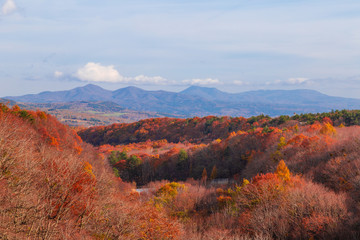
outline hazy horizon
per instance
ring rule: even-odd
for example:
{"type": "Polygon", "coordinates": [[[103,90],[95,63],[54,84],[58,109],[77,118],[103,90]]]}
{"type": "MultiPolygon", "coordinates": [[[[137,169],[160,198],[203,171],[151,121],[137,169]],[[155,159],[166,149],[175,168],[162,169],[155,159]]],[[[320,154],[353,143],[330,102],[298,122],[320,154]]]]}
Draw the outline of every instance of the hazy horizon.
{"type": "MultiPolygon", "coordinates": [[[[121,87],[113,89],[108,89],[110,88],[99,86],[102,84],[94,83],[83,83],[83,84],[74,88],[61,90],[48,91],[43,91],[39,92],[29,93],[21,95],[14,95],[0,96],[0,98],[6,99],[6,97],[18,97],[26,95],[35,95],[40,94],[44,92],[48,92],[67,91],[72,90],[72,89],[85,87],[89,85],[92,85],[100,87],[106,90],[112,91],[130,87],[140,88],[140,89],[148,91],[164,91],[176,93],[179,93],[191,87],[198,87],[205,88],[216,89],[225,93],[234,94],[239,94],[247,92],[266,91],[276,91],[299,90],[297,91],[306,90],[310,90],[316,91],[322,94],[326,94],[322,92],[317,90],[303,88],[285,89],[257,89],[253,90],[237,91],[233,92],[229,91],[225,91],[221,90],[216,87],[208,86],[197,86],[199,85],[186,86],[181,89],[177,91],[161,89],[161,87],[158,89],[147,89],[141,86],[129,86],[121,87]]],[[[338,97],[343,97],[341,96],[329,95],[327,96],[338,97]]],[[[360,99],[360,97],[353,97],[353,99],[360,99]]],[[[350,97],[344,97],[347,98],[352,98],[350,97]]]]}
{"type": "Polygon", "coordinates": [[[310,0],[299,1],[271,0],[237,1],[233,0],[217,1],[186,1],[144,0],[104,1],[72,1],[68,0],[47,4],[43,1],[7,0],[0,0],[0,31],[1,35],[0,76],[1,83],[0,96],[15,96],[39,93],[45,91],[62,91],[93,83],[106,89],[113,90],[129,86],[135,86],[147,90],[162,90],[178,92],[192,85],[215,87],[224,92],[237,93],[251,90],[298,89],[312,89],[328,95],[357,98],[360,88],[360,28],[360,2],[353,0],[338,1],[310,0]]]}

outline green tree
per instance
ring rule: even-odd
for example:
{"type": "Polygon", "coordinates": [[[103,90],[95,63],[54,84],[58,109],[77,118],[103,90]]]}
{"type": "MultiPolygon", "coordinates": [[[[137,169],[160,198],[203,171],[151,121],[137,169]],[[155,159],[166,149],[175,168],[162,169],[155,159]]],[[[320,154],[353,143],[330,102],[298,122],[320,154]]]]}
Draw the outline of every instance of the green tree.
{"type": "Polygon", "coordinates": [[[126,164],[129,169],[132,170],[138,167],[142,162],[140,158],[139,158],[135,155],[131,155],[130,158],[127,159],[126,164]]]}
{"type": "Polygon", "coordinates": [[[188,155],[186,151],[187,150],[181,149],[178,156],[178,161],[179,163],[184,162],[188,160],[188,155]]]}
{"type": "Polygon", "coordinates": [[[109,157],[108,158],[109,161],[111,165],[114,165],[121,160],[127,160],[128,157],[126,152],[124,151],[121,152],[117,151],[112,151],[109,157]]]}

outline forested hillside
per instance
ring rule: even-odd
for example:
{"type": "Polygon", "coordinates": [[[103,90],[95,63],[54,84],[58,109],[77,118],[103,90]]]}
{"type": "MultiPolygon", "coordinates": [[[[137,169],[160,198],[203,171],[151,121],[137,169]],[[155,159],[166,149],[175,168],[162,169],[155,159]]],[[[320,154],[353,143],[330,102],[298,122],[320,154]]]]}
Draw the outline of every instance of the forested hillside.
{"type": "Polygon", "coordinates": [[[306,114],[273,118],[262,116],[248,118],[222,118],[212,117],[185,119],[157,119],[145,120],[135,123],[92,128],[79,132],[84,139],[92,141],[92,136],[97,136],[92,143],[99,145],[98,150],[107,156],[115,174],[125,181],[133,181],[147,189],[154,189],[148,198],[157,200],[164,190],[161,186],[171,192],[175,191],[175,196],[167,196],[164,205],[168,212],[185,222],[186,234],[204,239],[240,239],[239,236],[269,239],[298,239],[311,238],[318,239],[341,238],[356,239],[359,235],[358,227],[360,222],[358,205],[360,200],[358,180],[360,176],[359,147],[359,111],[333,111],[328,113],[316,114],[306,114]],[[173,182],[166,185],[157,182],[165,179],[171,181],[185,181],[185,185],[177,185],[173,182]],[[198,195],[193,192],[194,186],[199,186],[198,195]],[[191,202],[184,206],[184,201],[191,202]]]}
{"type": "Polygon", "coordinates": [[[159,212],[153,205],[136,201],[130,192],[131,188],[115,177],[108,169],[107,161],[94,151],[92,147],[82,142],[75,132],[68,127],[61,124],[53,117],[43,112],[37,112],[22,110],[16,106],[11,109],[1,104],[0,112],[0,239],[175,239],[181,233],[181,228],[177,220],[170,220],[163,212],[159,212]]]}
{"type": "Polygon", "coordinates": [[[230,133],[240,131],[247,131],[258,127],[262,127],[266,129],[270,127],[279,127],[296,124],[300,125],[311,124],[317,121],[321,122],[325,117],[330,119],[336,126],[342,125],[349,126],[360,124],[360,110],[355,110],[349,111],[344,110],[340,111],[333,111],[328,113],[314,114],[310,113],[290,116],[284,115],[274,118],[270,118],[269,116],[261,115],[248,118],[240,117],[223,117],[209,116],[201,118],[197,117],[185,119],[177,118],[159,118],[147,119],[128,124],[113,124],[108,126],[90,127],[77,133],[87,142],[97,146],[105,144],[115,145],[142,142],[149,140],[160,140],[165,139],[169,142],[181,142],[186,141],[194,143],[207,143],[219,138],[223,139],[227,137],[230,133]]]}
{"type": "Polygon", "coordinates": [[[153,119],[131,124],[126,124],[83,130],[80,134],[85,138],[95,137],[98,130],[101,134],[96,147],[83,142],[75,132],[44,112],[23,110],[16,106],[11,108],[1,104],[0,118],[0,238],[7,239],[211,239],[358,239],[360,235],[360,183],[360,159],[358,151],[360,147],[360,127],[356,125],[358,112],[338,111],[316,115],[282,116],[274,119],[264,116],[249,118],[221,118],[211,117],[187,119],[153,119]],[[115,145],[104,144],[112,134],[119,140],[115,145]],[[143,188],[135,192],[136,187],[143,188]]]}

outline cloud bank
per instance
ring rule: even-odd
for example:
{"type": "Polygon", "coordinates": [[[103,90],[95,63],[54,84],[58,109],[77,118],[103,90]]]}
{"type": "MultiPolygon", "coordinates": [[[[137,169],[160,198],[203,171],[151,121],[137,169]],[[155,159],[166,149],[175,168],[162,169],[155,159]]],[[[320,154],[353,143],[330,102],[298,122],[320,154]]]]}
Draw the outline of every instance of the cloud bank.
{"type": "MultiPolygon", "coordinates": [[[[160,76],[154,76],[152,77],[143,75],[139,75],[135,77],[124,77],[117,71],[113,65],[104,66],[99,63],[89,62],[84,66],[78,69],[74,76],[82,81],[91,82],[117,83],[125,83],[142,84],[146,84],[165,85],[171,82],[160,76]]],[[[56,71],[55,74],[56,76],[56,71]]]]}
{"type": "Polygon", "coordinates": [[[242,86],[246,85],[250,85],[250,83],[249,82],[245,82],[240,80],[234,80],[233,83],[235,85],[242,86]]]}
{"type": "Polygon", "coordinates": [[[55,70],[54,75],[56,78],[60,78],[64,76],[64,73],[60,71],[56,71],[55,70]]]}
{"type": "Polygon", "coordinates": [[[120,82],[124,82],[124,77],[120,75],[118,71],[115,69],[113,65],[107,66],[103,66],[99,63],[88,62],[85,66],[81,68],[76,72],[75,77],[83,81],[96,82],[108,82],[113,83],[120,82]]]}
{"type": "Polygon", "coordinates": [[[290,79],[286,80],[286,83],[291,84],[301,84],[305,83],[310,79],[306,78],[288,78],[290,79]]]}
{"type": "Polygon", "coordinates": [[[182,82],[183,84],[196,85],[214,85],[223,84],[217,79],[207,78],[205,79],[199,79],[183,80],[182,82]]]}
{"type": "Polygon", "coordinates": [[[16,11],[17,9],[17,7],[14,1],[12,0],[6,0],[4,4],[1,9],[2,14],[4,15],[8,15],[16,11]]]}
{"type": "Polygon", "coordinates": [[[286,80],[276,80],[272,82],[266,82],[266,85],[278,85],[282,84],[289,85],[303,85],[311,82],[309,78],[299,77],[295,77],[297,78],[289,78],[286,80]]]}

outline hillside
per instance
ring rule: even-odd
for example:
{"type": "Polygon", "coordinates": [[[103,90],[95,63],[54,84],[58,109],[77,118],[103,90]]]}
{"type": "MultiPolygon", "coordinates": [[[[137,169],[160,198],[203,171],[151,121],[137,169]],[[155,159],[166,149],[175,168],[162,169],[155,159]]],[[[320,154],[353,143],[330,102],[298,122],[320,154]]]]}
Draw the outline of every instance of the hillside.
{"type": "Polygon", "coordinates": [[[210,116],[204,118],[182,119],[167,118],[144,120],[136,123],[93,128],[88,133],[92,138],[101,133],[105,136],[114,134],[125,142],[130,139],[132,143],[113,146],[106,144],[95,148],[83,142],[75,132],[45,112],[20,109],[17,105],[11,108],[0,104],[0,239],[154,239],[247,239],[356,239],[359,234],[360,215],[358,205],[360,201],[359,188],[359,126],[349,126],[359,122],[360,111],[337,111],[315,115],[311,114],[297,115],[292,118],[284,116],[277,118],[262,116],[248,118],[218,118],[210,116]],[[133,181],[144,188],[136,191],[133,181]],[[174,142],[168,142],[176,132],[174,142]]]}
{"type": "Polygon", "coordinates": [[[358,235],[359,209],[355,207],[360,201],[358,180],[359,176],[359,142],[360,126],[351,126],[359,123],[360,111],[336,111],[328,113],[296,115],[291,118],[284,116],[277,118],[260,116],[247,119],[206,117],[189,119],[159,119],[143,120],[137,123],[93,128],[79,132],[83,139],[100,145],[97,150],[105,155],[113,168],[114,174],[127,181],[135,181],[146,189],[151,189],[150,196],[144,195],[144,199],[154,199],[155,203],[162,205],[168,213],[184,220],[186,228],[186,233],[189,239],[218,239],[225,236],[230,240],[243,235],[248,239],[261,236],[261,239],[356,239],[358,235]],[[171,181],[187,181],[183,184],[174,182],[163,185],[164,179],[171,181]]]}
{"type": "Polygon", "coordinates": [[[21,109],[16,106],[10,109],[4,105],[0,105],[0,239],[159,239],[166,235],[168,239],[176,239],[180,232],[180,225],[175,219],[171,220],[163,212],[159,212],[154,206],[142,203],[131,195],[131,185],[123,183],[120,179],[115,178],[109,169],[108,163],[90,146],[83,143],[73,130],[57,121],[54,117],[40,111],[35,112],[21,109]]]}
{"type": "Polygon", "coordinates": [[[132,123],[114,124],[107,126],[89,127],[78,132],[83,140],[96,146],[107,144],[114,145],[144,142],[148,140],[155,141],[164,139],[174,143],[187,141],[193,143],[208,143],[219,138],[223,139],[233,132],[244,131],[248,131],[257,127],[277,127],[285,125],[289,122],[296,123],[300,125],[305,124],[311,124],[317,121],[321,122],[324,117],[329,118],[336,126],[343,125],[349,126],[356,125],[360,125],[360,110],[344,111],[335,111],[327,113],[294,115],[290,117],[285,115],[275,118],[271,118],[268,116],[261,115],[247,119],[242,117],[233,118],[229,117],[223,117],[209,116],[201,118],[198,117],[185,119],[173,118],[163,118],[147,119],[132,123]]]}
{"type": "MultiPolygon", "coordinates": [[[[106,125],[114,123],[128,123],[150,118],[159,117],[164,117],[163,115],[150,112],[144,112],[127,109],[113,102],[91,101],[93,102],[87,101],[63,102],[59,103],[20,103],[10,100],[0,100],[1,102],[10,106],[18,105],[23,108],[36,111],[37,110],[44,111],[56,117],[60,122],[70,126],[83,127],[106,125]]],[[[172,116],[176,118],[176,115],[172,116]]]]}
{"type": "Polygon", "coordinates": [[[112,91],[106,90],[94,85],[89,84],[83,87],[79,87],[68,91],[50,92],[14,97],[5,97],[16,102],[27,103],[53,103],[79,101],[90,101],[113,102],[125,108],[144,112],[155,112],[161,115],[166,116],[188,117],[213,115],[220,116],[241,116],[248,117],[263,114],[271,116],[290,115],[294,113],[313,113],[330,111],[333,109],[360,109],[360,100],[356,99],[336,97],[329,96],[312,90],[262,90],[245,92],[236,94],[223,92],[214,88],[196,87],[190,87],[179,93],[163,91],[148,91],[134,87],[128,87],[112,91]]]}
{"type": "Polygon", "coordinates": [[[70,126],[77,126],[84,127],[104,125],[108,125],[114,123],[127,123],[155,117],[164,117],[163,115],[155,113],[130,110],[123,107],[113,102],[105,102],[97,101],[93,102],[85,101],[74,101],[76,102],[53,103],[28,103],[18,104],[22,107],[34,110],[39,109],[48,113],[56,117],[61,122],[70,126]]]}

